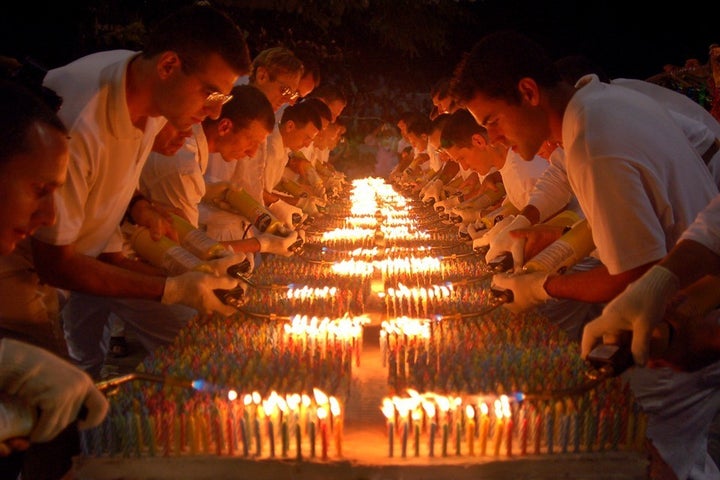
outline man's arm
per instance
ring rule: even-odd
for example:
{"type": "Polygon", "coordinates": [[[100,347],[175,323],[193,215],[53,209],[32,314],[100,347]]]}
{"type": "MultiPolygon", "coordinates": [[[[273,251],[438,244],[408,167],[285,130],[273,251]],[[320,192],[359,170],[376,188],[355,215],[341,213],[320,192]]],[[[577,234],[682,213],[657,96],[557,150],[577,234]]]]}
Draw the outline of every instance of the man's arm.
{"type": "Polygon", "coordinates": [[[57,246],[32,238],[32,247],[35,266],[42,281],[59,288],[82,292],[95,295],[110,296],[116,296],[160,300],[163,294],[165,283],[165,277],[145,274],[125,269],[77,252],[74,245],[57,246]]]}

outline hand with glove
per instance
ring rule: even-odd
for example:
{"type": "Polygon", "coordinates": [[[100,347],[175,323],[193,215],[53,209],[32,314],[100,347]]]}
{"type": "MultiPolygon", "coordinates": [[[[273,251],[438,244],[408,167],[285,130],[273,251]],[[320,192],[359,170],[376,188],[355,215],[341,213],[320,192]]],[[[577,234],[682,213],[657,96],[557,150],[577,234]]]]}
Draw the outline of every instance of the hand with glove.
{"type": "MultiPolygon", "coordinates": [[[[482,229],[481,226],[485,224],[479,220],[474,227],[474,230],[479,233],[478,237],[474,239],[473,244],[475,250],[489,247],[494,238],[508,226],[512,221],[514,217],[512,216],[508,216],[489,229],[482,229]]],[[[474,234],[469,228],[469,233],[474,234]]]]}
{"type": "Polygon", "coordinates": [[[202,314],[219,313],[226,316],[234,313],[237,309],[223,303],[216,294],[215,290],[225,291],[235,289],[238,285],[238,281],[225,274],[217,276],[197,271],[190,271],[179,275],[166,278],[164,292],[161,300],[162,304],[181,304],[195,309],[202,314]]]}
{"type": "Polygon", "coordinates": [[[545,289],[545,285],[548,279],[549,274],[546,272],[533,272],[529,273],[501,273],[493,276],[492,285],[492,289],[512,291],[513,301],[502,305],[513,313],[519,313],[541,304],[547,301],[551,298],[545,289]]]}
{"type": "Polygon", "coordinates": [[[524,263],[524,256],[525,238],[515,238],[509,234],[514,230],[531,227],[530,221],[525,216],[519,215],[506,217],[492,228],[491,231],[498,230],[489,240],[489,248],[485,258],[488,263],[504,252],[509,252],[512,254],[514,267],[516,271],[520,269],[524,263]],[[509,219],[509,222],[505,222],[509,219]]]}
{"type": "Polygon", "coordinates": [[[423,195],[421,195],[421,199],[423,203],[433,203],[437,201],[445,199],[443,191],[444,185],[441,180],[438,179],[428,184],[426,189],[423,195]]]}
{"type": "Polygon", "coordinates": [[[96,387],[88,374],[44,349],[11,339],[0,339],[0,392],[16,397],[38,412],[38,418],[30,433],[30,442],[46,442],[51,440],[76,419],[83,405],[87,411],[85,418],[78,420],[79,429],[91,428],[100,424],[105,417],[108,409],[108,403],[105,397],[96,387]]]}
{"type": "Polygon", "coordinates": [[[453,196],[439,201],[435,202],[434,207],[435,211],[439,213],[444,213],[449,216],[450,212],[450,209],[460,204],[460,196],[453,196]]]}
{"type": "Polygon", "coordinates": [[[292,256],[295,253],[289,248],[300,238],[298,232],[294,231],[286,237],[265,233],[258,233],[254,236],[258,241],[260,245],[260,252],[265,253],[270,253],[286,257],[292,256]]]}
{"type": "Polygon", "coordinates": [[[251,273],[254,266],[254,262],[252,254],[246,254],[242,252],[238,253],[233,253],[228,250],[229,254],[213,260],[209,260],[206,262],[213,270],[217,276],[228,275],[236,279],[238,275],[251,273]],[[243,271],[235,271],[239,269],[243,271]]]}
{"type": "Polygon", "coordinates": [[[622,332],[632,331],[632,339],[631,348],[634,360],[637,365],[645,365],[647,361],[652,330],[663,320],[667,304],[679,289],[679,278],[664,266],[655,265],[636,281],[631,283],[623,292],[606,305],[600,317],[588,323],[584,328],[581,346],[581,355],[584,359],[595,346],[604,339],[611,343],[617,343],[618,337],[622,332]]]}
{"type": "Polygon", "coordinates": [[[269,211],[281,221],[287,225],[296,226],[300,224],[307,216],[302,209],[292,205],[281,199],[273,203],[268,207],[269,211]]]}
{"type": "Polygon", "coordinates": [[[450,219],[457,217],[459,219],[459,223],[468,224],[472,224],[480,220],[482,216],[482,211],[471,206],[465,205],[454,206],[450,208],[450,219]]]}

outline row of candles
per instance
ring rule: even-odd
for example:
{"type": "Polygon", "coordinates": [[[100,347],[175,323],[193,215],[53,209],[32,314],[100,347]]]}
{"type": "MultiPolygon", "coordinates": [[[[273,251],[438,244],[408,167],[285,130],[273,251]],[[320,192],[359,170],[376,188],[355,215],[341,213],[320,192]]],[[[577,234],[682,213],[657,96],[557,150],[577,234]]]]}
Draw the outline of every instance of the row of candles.
{"type": "Polygon", "coordinates": [[[551,453],[562,453],[611,449],[616,451],[621,445],[625,448],[642,449],[647,425],[647,416],[633,408],[625,413],[582,400],[579,406],[571,400],[533,404],[524,400],[522,396],[476,397],[463,398],[408,390],[410,396],[400,397],[396,396],[384,398],[381,410],[386,420],[387,453],[389,457],[468,455],[466,456],[506,456],[551,453]]]}
{"type": "Polygon", "coordinates": [[[327,395],[316,388],[311,395],[294,393],[283,395],[273,392],[263,399],[258,391],[241,395],[229,389],[226,399],[201,398],[177,408],[172,402],[159,402],[152,408],[125,408],[114,402],[106,421],[99,427],[83,432],[84,449],[87,455],[169,456],[209,454],[263,458],[315,458],[323,460],[342,457],[344,411],[341,403],[336,397],[327,395]]]}

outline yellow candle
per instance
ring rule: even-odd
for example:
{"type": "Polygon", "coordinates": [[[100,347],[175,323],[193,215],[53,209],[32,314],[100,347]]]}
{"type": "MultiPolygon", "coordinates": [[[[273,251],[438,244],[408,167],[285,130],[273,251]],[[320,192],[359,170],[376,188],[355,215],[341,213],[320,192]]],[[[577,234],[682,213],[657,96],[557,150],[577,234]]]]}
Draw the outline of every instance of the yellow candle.
{"type": "Polygon", "coordinates": [[[489,410],[487,405],[483,401],[480,405],[481,410],[480,431],[480,441],[481,455],[486,455],[487,449],[487,444],[489,429],[489,419],[488,412],[489,410]]]}
{"type": "Polygon", "coordinates": [[[494,456],[499,456],[500,448],[502,442],[504,427],[504,422],[502,406],[500,400],[495,400],[495,410],[497,422],[496,422],[493,439],[494,451],[494,456]]]}
{"type": "Polygon", "coordinates": [[[474,450],[475,428],[475,408],[471,405],[466,405],[466,416],[467,418],[466,431],[468,447],[468,452],[470,456],[474,456],[474,450]]]}

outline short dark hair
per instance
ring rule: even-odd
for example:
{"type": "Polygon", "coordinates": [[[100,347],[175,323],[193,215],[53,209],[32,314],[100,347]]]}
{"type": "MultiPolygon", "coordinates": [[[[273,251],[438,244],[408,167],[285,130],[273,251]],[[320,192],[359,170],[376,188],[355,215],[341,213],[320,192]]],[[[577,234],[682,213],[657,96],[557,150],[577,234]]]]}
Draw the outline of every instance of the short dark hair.
{"type": "Polygon", "coordinates": [[[224,13],[206,4],[194,4],[180,9],[161,20],[151,31],[145,43],[143,54],[147,59],[166,51],[174,51],[180,56],[184,64],[195,70],[203,65],[209,54],[216,53],[240,76],[249,72],[251,63],[248,47],[243,33],[234,21],[224,13]]]}
{"type": "Polygon", "coordinates": [[[479,125],[471,113],[464,109],[459,109],[448,116],[442,131],[440,144],[441,148],[447,148],[454,147],[467,148],[472,146],[472,136],[476,134],[480,134],[487,138],[487,132],[485,128],[479,125]]]}
{"type": "Polygon", "coordinates": [[[39,123],[45,124],[67,136],[69,131],[59,118],[55,110],[40,97],[25,87],[13,81],[4,80],[0,79],[0,163],[5,163],[18,154],[29,151],[32,147],[28,141],[28,133],[34,124],[39,123]]]}
{"type": "Polygon", "coordinates": [[[441,131],[443,130],[450,116],[451,115],[447,113],[443,113],[438,115],[432,119],[431,124],[431,128],[430,132],[441,131]]]}
{"type": "Polygon", "coordinates": [[[347,104],[347,98],[345,92],[339,87],[337,85],[324,83],[312,91],[309,97],[314,98],[318,98],[323,100],[328,103],[336,101],[340,101],[344,104],[347,104]]]}
{"type": "Polygon", "coordinates": [[[203,122],[204,126],[216,124],[222,119],[227,118],[231,120],[236,131],[248,127],[250,123],[256,120],[260,122],[268,131],[272,131],[275,123],[275,119],[273,107],[263,92],[254,86],[246,85],[237,85],[231,91],[232,99],[223,105],[219,118],[214,120],[208,117],[203,122]]]}
{"type": "Polygon", "coordinates": [[[332,113],[330,109],[326,103],[322,99],[312,97],[305,99],[299,103],[306,103],[311,105],[315,107],[320,115],[321,119],[325,119],[328,123],[332,123],[332,113]]]}
{"type": "Polygon", "coordinates": [[[512,104],[518,104],[521,100],[518,85],[521,78],[530,77],[543,87],[553,86],[562,81],[551,58],[542,46],[529,37],[514,31],[500,31],[489,34],[476,43],[470,52],[465,54],[454,72],[450,93],[462,103],[469,102],[478,92],[494,99],[500,99],[512,104]]]}
{"type": "Polygon", "coordinates": [[[312,123],[318,130],[322,130],[322,120],[317,108],[313,104],[305,102],[300,102],[293,105],[288,105],[285,109],[282,116],[281,125],[291,120],[297,125],[301,127],[305,126],[308,123],[312,123]]]}
{"type": "Polygon", "coordinates": [[[271,47],[260,52],[253,60],[250,75],[250,81],[253,82],[255,80],[258,68],[262,67],[267,69],[268,73],[272,80],[279,75],[284,74],[294,74],[298,72],[302,74],[303,70],[303,65],[301,60],[290,50],[284,47],[271,47]]]}
{"type": "Polygon", "coordinates": [[[321,79],[321,67],[317,56],[309,50],[305,48],[295,48],[293,51],[296,57],[302,62],[303,68],[303,77],[310,73],[314,81],[314,88],[316,88],[320,85],[321,79]]]}
{"type": "Polygon", "coordinates": [[[424,134],[428,136],[431,132],[431,127],[432,123],[429,117],[425,115],[420,115],[413,118],[407,122],[407,134],[413,134],[419,136],[424,134]]]}

